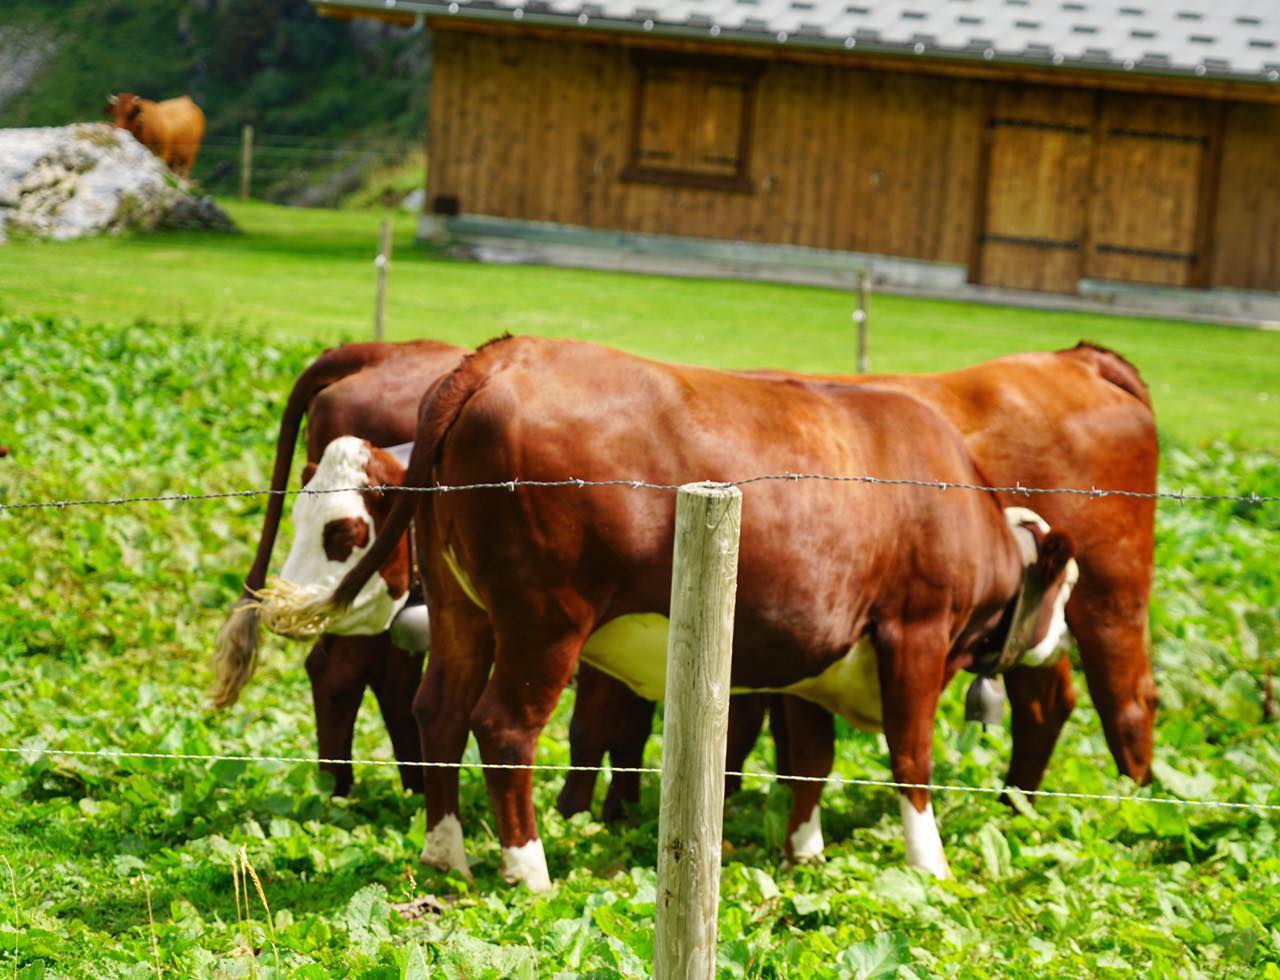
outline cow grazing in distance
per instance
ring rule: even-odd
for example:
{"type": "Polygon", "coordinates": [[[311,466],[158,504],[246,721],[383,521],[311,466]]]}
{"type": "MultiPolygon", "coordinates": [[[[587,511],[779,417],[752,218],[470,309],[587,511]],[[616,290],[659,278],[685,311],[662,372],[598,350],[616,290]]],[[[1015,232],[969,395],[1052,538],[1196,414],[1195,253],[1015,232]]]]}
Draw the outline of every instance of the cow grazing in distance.
{"type": "MultiPolygon", "coordinates": [[[[895,780],[916,785],[930,779],[934,714],[942,688],[956,671],[980,663],[1016,635],[1020,653],[1055,642],[1063,626],[1058,596],[1073,571],[1070,539],[1021,518],[1008,519],[992,494],[815,481],[755,483],[745,488],[732,673],[734,689],[790,692],[886,734],[895,780]],[[1020,599],[1030,582],[1042,600],[1024,607],[1020,599]]],[[[398,497],[379,537],[317,614],[338,617],[392,555],[396,537],[417,511],[418,548],[431,609],[432,655],[415,704],[427,761],[458,762],[471,727],[486,763],[530,765],[539,735],[580,658],[653,698],[664,690],[675,496],[621,489],[520,489],[398,497]]],[[[405,482],[412,485],[631,477],[673,484],[787,472],[858,473],[962,483],[984,483],[955,430],[932,408],[899,392],[813,381],[769,380],[651,362],[585,343],[516,338],[491,343],[470,357],[425,402],[405,482]]],[[[540,891],[551,886],[532,805],[532,772],[514,767],[486,772],[503,848],[503,877],[540,891]]],[[[428,813],[424,862],[466,873],[456,769],[430,769],[424,779],[428,813]]],[[[899,794],[909,862],[943,876],[948,872],[927,790],[914,787],[899,794]]],[[[804,768],[793,774],[826,777],[830,760],[798,760],[804,768]]]]}
{"type": "Polygon", "coordinates": [[[164,162],[167,167],[184,179],[189,179],[205,132],[205,115],[199,107],[188,95],[157,102],[127,92],[109,95],[105,114],[114,118],[114,126],[128,131],[164,162]]]}
{"type": "MultiPolygon", "coordinates": [[[[1149,394],[1137,370],[1121,356],[1097,345],[1084,343],[1058,352],[1014,354],[953,372],[930,374],[831,376],[830,380],[899,390],[933,406],[959,431],[978,466],[990,482],[999,486],[1109,488],[1149,493],[1155,490],[1159,448],[1149,394]]],[[[1153,575],[1155,503],[1152,499],[1051,494],[1031,498],[1038,514],[1072,538],[1081,578],[1065,611],[1104,732],[1120,773],[1142,784],[1150,781],[1155,694],[1149,659],[1148,604],[1153,575]]],[[[1012,710],[1012,754],[1006,783],[1032,793],[1039,787],[1059,733],[1075,703],[1069,658],[1040,669],[1016,668],[1004,676],[1012,710]]],[[[618,681],[586,669],[579,674],[577,700],[585,715],[608,720],[597,725],[575,723],[571,744],[573,765],[596,766],[607,750],[616,766],[639,766],[652,725],[652,708],[618,681]]],[[[727,768],[739,771],[758,736],[769,700],[774,703],[772,722],[780,774],[787,772],[789,730],[780,697],[746,696],[731,700],[727,768]]],[[[792,705],[793,727],[802,728],[795,751],[831,752],[832,720],[804,703],[792,705]]],[[[567,815],[590,807],[595,774],[577,770],[568,774],[557,807],[567,815]]],[[[605,802],[605,819],[621,815],[624,805],[639,799],[639,776],[617,773],[605,802]]],[[[1005,505],[1026,504],[1026,496],[1000,496],[1005,505]]]]}
{"type": "MultiPolygon", "coordinates": [[[[428,387],[458,366],[467,350],[423,339],[411,342],[350,344],[323,352],[296,380],[281,417],[269,497],[255,557],[243,593],[218,635],[213,662],[215,683],[211,698],[218,708],[231,706],[254,672],[258,660],[261,611],[254,596],[263,588],[286,500],[280,492],[287,486],[297,438],[306,419],[306,464],[301,475],[304,486],[317,477],[325,450],[347,436],[363,440],[376,471],[363,470],[363,485],[398,482],[403,471],[401,463],[372,449],[406,443],[414,437],[420,399],[428,387]]],[[[312,687],[320,758],[349,759],[356,717],[367,687],[375,692],[398,761],[420,761],[420,743],[410,704],[422,673],[422,651],[401,649],[383,627],[368,635],[320,636],[305,661],[312,687]]],[[[361,531],[350,524],[330,532],[326,543],[323,527],[315,532],[314,544],[323,551],[326,544],[338,555],[347,544],[356,549],[361,531]]],[[[335,776],[335,793],[346,794],[354,783],[351,765],[341,763],[322,766],[335,776]]],[[[406,788],[421,789],[421,768],[403,765],[399,773],[406,788]]],[[[408,580],[408,552],[396,551],[403,568],[390,577],[408,580]]],[[[348,448],[346,465],[360,452],[348,448]]],[[[301,559],[289,571],[296,575],[301,559]]]]}

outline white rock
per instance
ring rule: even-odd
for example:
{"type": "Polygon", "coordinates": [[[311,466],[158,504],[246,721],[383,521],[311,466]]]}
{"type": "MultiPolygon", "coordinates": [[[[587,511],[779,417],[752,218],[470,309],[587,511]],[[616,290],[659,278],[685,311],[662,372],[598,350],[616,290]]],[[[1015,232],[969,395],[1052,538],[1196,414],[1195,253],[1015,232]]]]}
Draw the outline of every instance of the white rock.
{"type": "Polygon", "coordinates": [[[230,220],[210,201],[196,201],[188,185],[170,172],[162,162],[128,132],[101,122],[61,127],[0,130],[0,243],[15,233],[62,240],[129,229],[145,230],[172,223],[194,223],[231,229],[230,220]]]}

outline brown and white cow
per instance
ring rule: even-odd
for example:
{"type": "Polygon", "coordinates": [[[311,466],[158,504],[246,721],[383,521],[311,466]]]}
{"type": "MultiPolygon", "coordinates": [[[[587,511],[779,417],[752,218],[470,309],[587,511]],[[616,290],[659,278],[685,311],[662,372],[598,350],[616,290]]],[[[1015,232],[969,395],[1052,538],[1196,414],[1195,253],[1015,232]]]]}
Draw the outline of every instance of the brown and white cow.
{"type": "MultiPolygon", "coordinates": [[[[255,670],[258,658],[260,612],[255,596],[263,587],[287,499],[281,493],[287,485],[298,435],[306,419],[304,485],[315,479],[324,451],[342,437],[354,436],[372,446],[390,446],[410,442],[416,429],[419,402],[425,390],[460,364],[464,349],[429,340],[407,342],[349,344],[323,352],[296,380],[281,416],[269,498],[254,562],[246,578],[246,589],[219,633],[213,664],[215,676],[213,703],[220,708],[233,704],[255,670]]],[[[312,688],[320,757],[328,759],[350,759],[355,723],[366,689],[374,690],[398,761],[419,762],[420,743],[410,704],[422,674],[423,653],[397,645],[383,628],[370,635],[321,635],[305,660],[312,688]]],[[[398,461],[371,454],[370,458],[380,460],[378,473],[363,472],[362,481],[397,483],[403,468],[398,461]]],[[[322,767],[334,774],[336,794],[349,793],[354,780],[348,763],[325,763],[322,767]]],[[[421,768],[403,765],[399,772],[406,788],[421,789],[421,768]]],[[[409,577],[407,551],[403,569],[392,573],[396,579],[409,577]]],[[[325,543],[322,527],[313,540],[322,553],[325,543]]],[[[330,547],[342,547],[332,530],[330,547]]],[[[300,557],[292,562],[295,569],[305,561],[300,557]]]]}
{"type": "MultiPolygon", "coordinates": [[[[991,494],[828,482],[765,482],[745,487],[733,672],[735,689],[790,692],[886,733],[895,780],[913,785],[930,781],[934,711],[942,688],[954,673],[1001,647],[1026,580],[1035,584],[1051,612],[1072,566],[1070,539],[1019,520],[1016,532],[991,494]],[[1019,537],[1030,535],[1036,558],[1025,570],[1019,537]]],[[[491,343],[463,362],[425,404],[406,479],[410,485],[631,477],[665,483],[738,480],[764,472],[860,473],[961,483],[983,483],[958,434],[931,407],[898,392],[813,381],[760,379],[646,361],[589,344],[518,338],[491,343]]],[[[339,617],[391,555],[394,535],[418,512],[419,557],[431,606],[432,656],[415,704],[426,761],[458,762],[472,727],[486,763],[529,765],[538,736],[580,658],[652,696],[663,693],[674,497],[619,489],[523,489],[398,497],[385,528],[320,613],[339,617]]],[[[503,875],[536,890],[551,886],[532,808],[532,773],[518,768],[486,771],[503,849],[503,875]]],[[[424,778],[428,815],[424,862],[466,872],[455,769],[431,769],[424,778]]],[[[908,861],[941,875],[948,873],[927,790],[916,788],[901,793],[908,861]]],[[[1053,627],[1046,617],[1026,633],[1028,648],[1041,642],[1053,627]]]]}
{"type": "MultiPolygon", "coordinates": [[[[354,436],[341,436],[328,444],[293,505],[294,537],[281,574],[259,593],[261,621],[266,628],[285,636],[292,634],[288,617],[297,604],[328,596],[371,546],[381,532],[391,505],[388,491],[380,488],[400,484],[407,457],[354,436]]],[[[344,611],[327,622],[325,631],[338,636],[353,635],[374,636],[388,631],[408,600],[412,567],[406,534],[399,535],[390,561],[378,569],[344,611]]]]}
{"type": "MultiPolygon", "coordinates": [[[[840,383],[867,384],[905,392],[935,407],[961,434],[973,458],[990,482],[1000,486],[1110,488],[1148,493],[1156,489],[1158,447],[1149,394],[1137,370],[1120,355],[1096,345],[1083,343],[1057,352],[1010,355],[957,371],[934,374],[831,376],[840,383]]],[[[1036,512],[1073,539],[1081,578],[1065,611],[1106,737],[1121,774],[1144,784],[1150,779],[1155,691],[1149,662],[1148,605],[1153,569],[1154,501],[1130,496],[1093,497],[1055,494],[1033,497],[1036,512]]],[[[1059,732],[1076,703],[1068,657],[1038,669],[1016,668],[1004,676],[1012,709],[1012,753],[1006,783],[1032,793],[1039,787],[1059,732]]],[[[608,676],[588,669],[580,672],[571,741],[573,764],[594,767],[608,751],[616,766],[640,766],[654,708],[608,676]],[[577,719],[600,718],[595,725],[577,719]]],[[[810,756],[831,755],[834,732],[830,717],[801,702],[784,711],[781,698],[743,696],[731,700],[728,769],[739,770],[756,740],[769,702],[780,774],[787,772],[791,751],[810,756]]],[[[595,774],[579,771],[568,774],[557,807],[567,815],[589,808],[595,774]]],[[[639,798],[639,776],[616,774],[605,802],[605,819],[620,815],[625,805],[639,798]]],[[[1028,497],[1000,496],[1006,507],[1026,503],[1028,497]]],[[[795,791],[811,795],[815,787],[800,782],[795,791]]]]}

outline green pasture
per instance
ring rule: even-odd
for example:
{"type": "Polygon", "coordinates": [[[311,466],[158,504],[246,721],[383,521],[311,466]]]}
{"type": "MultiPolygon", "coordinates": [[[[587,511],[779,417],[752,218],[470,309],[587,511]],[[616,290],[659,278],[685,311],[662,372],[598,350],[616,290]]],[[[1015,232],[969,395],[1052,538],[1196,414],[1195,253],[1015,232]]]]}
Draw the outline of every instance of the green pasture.
{"type": "MultiPolygon", "coordinates": [[[[392,768],[357,766],[355,795],[335,801],[313,765],[56,756],[45,748],[310,757],[314,738],[303,645],[269,637],[261,670],[235,709],[215,714],[204,701],[212,639],[248,568],[264,508],[262,497],[216,501],[0,512],[0,973],[24,977],[633,977],[647,974],[653,938],[658,783],[646,779],[640,808],[618,827],[553,813],[559,776],[539,773],[534,788],[555,891],[533,897],[502,884],[492,816],[479,772],[463,773],[463,816],[475,885],[421,867],[422,799],[403,793],[392,768]],[[247,858],[262,885],[241,892],[232,868],[247,858]],[[433,895],[427,915],[409,920],[394,906],[433,895]]],[[[1159,697],[1155,785],[1142,791],[1117,778],[1085,686],[1046,776],[1047,789],[1134,797],[1134,801],[1048,800],[1016,812],[983,795],[940,793],[934,801],[955,880],[941,883],[904,868],[898,806],[891,790],[829,786],[824,798],[825,863],[788,871],[780,860],[789,792],[767,780],[751,781],[726,807],[718,976],[725,978],[1146,975],[1150,977],[1280,977],[1280,815],[1138,802],[1152,796],[1280,805],[1280,734],[1267,712],[1267,677],[1280,669],[1280,504],[1161,504],[1151,633],[1159,697]]],[[[24,242],[0,248],[0,427],[0,503],[265,486],[280,408],[293,378],[323,345],[370,335],[377,213],[297,212],[255,204],[229,206],[246,234],[222,238],[177,234],[62,244],[24,242]]],[[[646,354],[715,364],[840,370],[852,367],[850,297],[835,291],[453,263],[414,248],[409,219],[399,218],[390,307],[392,337],[427,335],[472,344],[504,329],[597,339],[646,354]]],[[[873,309],[873,366],[884,369],[948,368],[1012,350],[1065,346],[1084,336],[1123,350],[1151,381],[1162,423],[1164,488],[1280,495],[1280,335],[1168,322],[1048,313],[877,297],[873,309]]],[[[1008,758],[1008,730],[963,725],[960,683],[947,692],[934,743],[938,782],[996,787],[1008,758]]],[[[882,739],[841,729],[836,770],[847,778],[888,778],[882,739]]],[[[538,746],[539,763],[566,763],[570,690],[538,746]]],[[[356,755],[386,761],[391,752],[370,697],[357,732],[356,755]]],[[[768,774],[773,753],[763,744],[748,767],[768,774]]],[[[654,738],[645,764],[659,764],[661,741],[654,738]]]]}
{"type": "MultiPolygon", "coordinates": [[[[77,316],[86,322],[128,323],[141,319],[164,325],[194,323],[243,336],[307,340],[325,344],[372,335],[374,256],[380,212],[315,211],[225,202],[245,234],[233,236],[177,233],[65,243],[20,243],[0,248],[0,312],[77,316]]],[[[471,346],[504,331],[591,339],[646,355],[726,367],[772,367],[833,372],[854,369],[850,295],[836,290],[515,266],[489,266],[446,260],[413,244],[413,218],[397,215],[388,309],[391,339],[427,336],[471,346]]],[[[1231,435],[1247,446],[1273,450],[1280,445],[1280,334],[1163,320],[1028,310],[877,295],[872,310],[872,367],[888,371],[946,370],[1015,351],[1063,347],[1085,338],[1111,346],[1135,361],[1151,386],[1162,432],[1182,442],[1195,442],[1231,435]]]]}

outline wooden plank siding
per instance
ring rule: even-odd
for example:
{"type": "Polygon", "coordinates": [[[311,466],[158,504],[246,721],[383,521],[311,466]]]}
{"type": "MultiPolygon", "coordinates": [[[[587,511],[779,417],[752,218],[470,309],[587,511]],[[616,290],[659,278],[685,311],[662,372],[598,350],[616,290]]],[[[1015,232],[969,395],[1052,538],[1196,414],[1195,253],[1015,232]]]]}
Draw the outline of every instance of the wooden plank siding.
{"type": "Polygon", "coordinates": [[[786,63],[765,63],[756,79],[746,173],[750,188],[742,193],[622,179],[630,160],[637,67],[625,46],[439,30],[431,104],[429,198],[455,197],[462,212],[637,232],[789,244],[965,263],[974,230],[971,204],[979,153],[980,83],[786,63]]]}
{"type": "MultiPolygon", "coordinates": [[[[1081,276],[1176,286],[1215,286],[1280,291],[1280,105],[1110,91],[1066,82],[1058,86],[922,73],[830,58],[789,60],[748,49],[635,37],[489,28],[432,20],[436,35],[429,132],[428,205],[436,210],[620,231],[791,245],[965,264],[974,282],[1073,293],[1081,276]],[[640,116],[640,66],[652,53],[688,66],[690,79],[716,58],[752,63],[743,167],[709,159],[733,160],[733,129],[679,130],[695,108],[670,91],[671,118],[640,116]],[[711,187],[635,173],[637,138],[651,148],[691,160],[724,186],[711,187]]],[[[732,117],[733,86],[699,96],[720,101],[716,127],[732,117]]]]}
{"type": "Polygon", "coordinates": [[[1221,176],[1219,181],[1212,262],[1211,281],[1214,285],[1280,292],[1280,107],[1243,104],[1227,106],[1224,124],[1221,176]]]}
{"type": "Polygon", "coordinates": [[[990,144],[978,281],[988,285],[1059,292],[1074,291],[1080,278],[1088,211],[1093,118],[1096,100],[1092,93],[1070,90],[1003,87],[997,93],[987,131],[990,144]]]}
{"type": "Polygon", "coordinates": [[[1201,176],[1216,149],[1211,138],[1211,104],[1193,100],[1108,94],[1101,101],[1091,214],[1092,240],[1085,258],[1085,274],[1093,278],[1178,286],[1193,285],[1197,267],[1204,261],[1197,248],[1201,241],[1201,176]]]}

